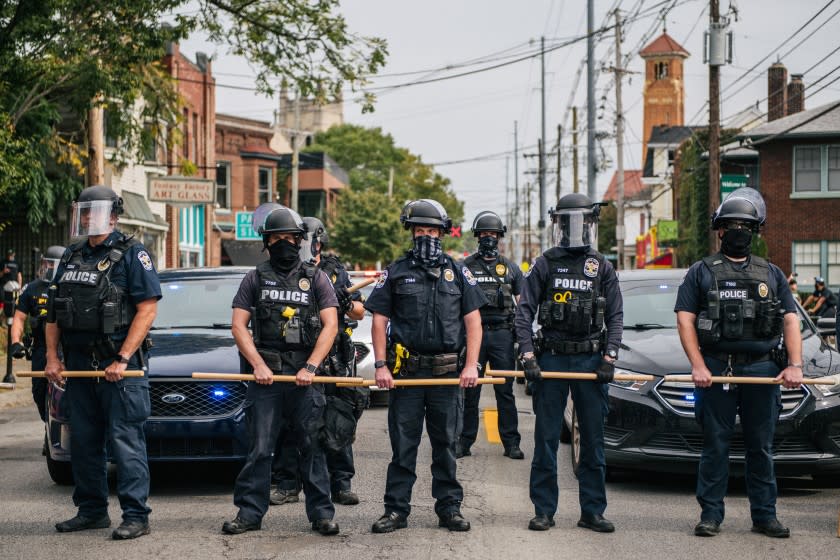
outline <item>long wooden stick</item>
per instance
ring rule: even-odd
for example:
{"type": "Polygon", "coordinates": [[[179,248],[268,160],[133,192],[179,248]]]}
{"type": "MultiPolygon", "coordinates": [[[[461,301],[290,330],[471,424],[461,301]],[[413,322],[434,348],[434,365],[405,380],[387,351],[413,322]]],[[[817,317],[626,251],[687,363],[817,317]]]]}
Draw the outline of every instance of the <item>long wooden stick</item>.
{"type": "Polygon", "coordinates": [[[364,280],[347,288],[347,293],[352,293],[377,281],[378,277],[372,277],[364,280]]]}
{"type": "MultiPolygon", "coordinates": [[[[733,384],[749,384],[772,385],[779,385],[783,382],[774,378],[766,377],[732,376],[712,376],[712,383],[733,384]]],[[[804,378],[800,383],[807,385],[835,385],[836,381],[832,379],[814,378],[804,378]]],[[[663,377],[665,382],[682,382],[691,383],[692,379],[691,375],[684,374],[667,375],[663,377]]]]}
{"type": "MultiPolygon", "coordinates": [[[[593,373],[577,372],[561,372],[541,371],[542,378],[547,379],[580,380],[589,380],[593,381],[597,379],[597,375],[593,373]]],[[[657,378],[653,375],[633,374],[626,374],[616,373],[614,379],[620,381],[653,381],[657,378]]],[[[511,370],[495,370],[487,367],[484,375],[499,377],[525,377],[524,372],[511,370]]]]}
{"type": "MultiPolygon", "coordinates": [[[[222,380],[229,381],[254,381],[256,377],[252,374],[214,373],[198,372],[193,372],[191,378],[200,379],[222,380]]],[[[365,380],[360,377],[315,376],[312,380],[313,383],[340,383],[354,386],[358,386],[365,380]]],[[[272,379],[276,382],[288,382],[293,383],[297,380],[295,375],[274,375],[272,379]]]]}
{"type": "MultiPolygon", "coordinates": [[[[77,371],[62,371],[61,376],[68,378],[89,378],[104,377],[106,373],[102,370],[90,370],[88,371],[81,370],[77,371]]],[[[44,371],[25,371],[21,372],[16,372],[15,375],[19,377],[36,378],[41,378],[45,377],[44,371]]],[[[141,370],[127,370],[121,373],[122,377],[143,377],[145,373],[141,370]]]]}
{"type": "MultiPolygon", "coordinates": [[[[460,385],[460,379],[456,378],[446,378],[440,379],[426,378],[420,379],[395,379],[394,383],[396,387],[427,386],[439,386],[460,385]]],[[[376,386],[376,381],[369,379],[359,383],[339,383],[336,387],[367,387],[376,386]]],[[[478,385],[489,384],[505,384],[504,378],[480,378],[476,380],[478,385]]]]}

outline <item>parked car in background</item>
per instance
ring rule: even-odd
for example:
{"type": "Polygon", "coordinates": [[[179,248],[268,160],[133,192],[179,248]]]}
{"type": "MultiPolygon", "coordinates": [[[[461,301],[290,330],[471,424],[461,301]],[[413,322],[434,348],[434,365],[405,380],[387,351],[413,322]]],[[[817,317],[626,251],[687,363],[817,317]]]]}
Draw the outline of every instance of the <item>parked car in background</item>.
{"type": "MultiPolygon", "coordinates": [[[[243,277],[250,268],[236,267],[177,269],[163,271],[159,273],[163,295],[150,335],[153,342],[149,363],[151,414],[145,425],[149,461],[227,461],[244,460],[248,447],[243,408],[247,384],[240,381],[209,381],[190,378],[193,372],[236,373],[240,371],[239,357],[231,332],[231,303],[243,277]]],[[[60,484],[72,484],[70,460],[69,416],[63,402],[64,388],[52,383],[48,393],[48,416],[46,433],[48,470],[53,480],[60,484]]]]}
{"type": "MultiPolygon", "coordinates": [[[[366,311],[364,317],[354,329],[352,337],[356,350],[356,361],[357,375],[366,379],[374,379],[375,375],[373,347],[371,334],[372,320],[372,314],[366,311]]],[[[388,390],[372,386],[371,391],[371,405],[388,405],[388,390]]],[[[370,270],[368,271],[349,271],[351,283],[355,285],[364,280],[377,277],[381,271],[370,270]]],[[[375,286],[375,282],[360,289],[362,295],[366,300],[375,286]]]]}
{"type": "MultiPolygon", "coordinates": [[[[663,376],[669,374],[690,374],[691,369],[680,342],[676,327],[676,315],[673,311],[677,290],[685,274],[685,269],[621,271],[619,281],[624,301],[624,336],[615,372],[650,374],[657,378],[653,382],[613,382],[609,388],[609,412],[605,426],[605,453],[608,469],[621,468],[651,471],[694,473],[702,450],[702,433],[694,417],[694,384],[664,382],[663,376]]],[[[840,384],[834,386],[812,385],[794,389],[781,389],[781,412],[774,443],[776,468],[779,475],[805,475],[835,477],[840,473],[840,384]]],[[[826,342],[801,306],[798,310],[803,341],[804,376],[812,378],[840,374],[840,354],[826,342]]],[[[571,442],[573,465],[578,466],[580,448],[574,404],[570,400],[566,410],[564,439],[571,442]]],[[[744,440],[739,422],[729,448],[733,475],[744,470],[744,440]]]]}

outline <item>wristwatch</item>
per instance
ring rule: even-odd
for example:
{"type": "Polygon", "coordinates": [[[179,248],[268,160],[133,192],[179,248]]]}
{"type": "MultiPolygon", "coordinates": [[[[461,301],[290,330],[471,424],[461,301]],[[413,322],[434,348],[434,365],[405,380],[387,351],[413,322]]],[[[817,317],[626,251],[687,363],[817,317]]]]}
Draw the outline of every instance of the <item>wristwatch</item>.
{"type": "Polygon", "coordinates": [[[118,353],[115,357],[115,361],[121,364],[128,364],[129,362],[129,358],[128,358],[123,355],[118,353]]]}
{"type": "Polygon", "coordinates": [[[610,350],[607,352],[607,356],[611,357],[609,358],[617,359],[617,352],[614,350],[610,350]]]}
{"type": "Polygon", "coordinates": [[[385,360],[378,360],[374,362],[374,368],[377,369],[387,366],[385,365],[387,364],[385,360]]]}
{"type": "Polygon", "coordinates": [[[307,362],[305,366],[305,368],[309,373],[316,374],[318,371],[318,366],[307,362]]]}

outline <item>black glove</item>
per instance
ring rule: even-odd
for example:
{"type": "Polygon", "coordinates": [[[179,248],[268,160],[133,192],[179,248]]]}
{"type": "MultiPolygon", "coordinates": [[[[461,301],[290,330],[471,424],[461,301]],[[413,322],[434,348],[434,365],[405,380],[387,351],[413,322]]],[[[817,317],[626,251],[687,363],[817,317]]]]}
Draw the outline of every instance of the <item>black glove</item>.
{"type": "Polygon", "coordinates": [[[526,380],[533,382],[540,381],[542,378],[540,369],[536,357],[522,358],[521,360],[526,380]]]}
{"type": "Polygon", "coordinates": [[[595,382],[602,383],[609,383],[613,381],[615,372],[615,368],[614,364],[603,358],[602,359],[595,372],[597,377],[595,382]]]}
{"type": "Polygon", "coordinates": [[[24,358],[25,354],[25,349],[24,345],[18,342],[12,344],[10,348],[10,352],[13,358],[18,359],[24,358]]]}
{"type": "Polygon", "coordinates": [[[351,299],[351,295],[346,288],[336,288],[336,294],[339,305],[339,314],[344,315],[352,309],[353,305],[353,300],[351,299]]]}

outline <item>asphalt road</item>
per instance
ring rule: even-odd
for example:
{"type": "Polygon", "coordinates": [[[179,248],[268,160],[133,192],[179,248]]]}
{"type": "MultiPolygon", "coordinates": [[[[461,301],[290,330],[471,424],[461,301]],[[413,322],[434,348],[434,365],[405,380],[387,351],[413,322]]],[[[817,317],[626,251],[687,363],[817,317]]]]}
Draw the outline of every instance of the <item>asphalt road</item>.
{"type": "MultiPolygon", "coordinates": [[[[501,447],[481,439],[473,449],[473,456],[459,460],[459,477],[466,489],[463,512],[474,528],[468,533],[451,533],[437,527],[430,490],[430,450],[427,439],[422,443],[409,528],[387,535],[370,534],[370,524],[381,515],[386,469],[390,457],[385,408],[370,409],[362,419],[356,450],[358,472],[354,487],[363,501],[358,507],[336,506],[341,535],[327,538],[310,532],[302,503],[272,507],[260,531],[231,537],[220,533],[221,524],[236,514],[231,500],[235,469],[224,465],[158,465],[152,468],[152,534],[133,541],[111,542],[109,529],[62,535],[55,532],[53,524],[74,515],[70,488],[56,486],[50,480],[40,451],[43,429],[32,406],[0,410],[0,555],[4,559],[50,559],[71,560],[93,558],[143,559],[246,558],[414,559],[531,558],[620,559],[645,558],[761,559],[840,558],[837,529],[840,488],[820,488],[808,479],[780,480],[779,517],[792,528],[792,539],[776,540],[750,533],[749,509],[742,482],[734,480],[727,503],[728,513],[720,537],[701,539],[691,533],[700,512],[693,495],[694,478],[624,473],[608,485],[608,518],[615,522],[618,532],[603,536],[578,527],[577,484],[569,468],[569,446],[560,448],[560,505],[554,529],[541,533],[526,530],[532,511],[527,491],[533,429],[530,400],[517,385],[525,462],[503,458],[501,447]]],[[[121,513],[112,493],[110,513],[116,525],[121,513]]],[[[482,406],[492,406],[492,390],[485,389],[482,406]]]]}

